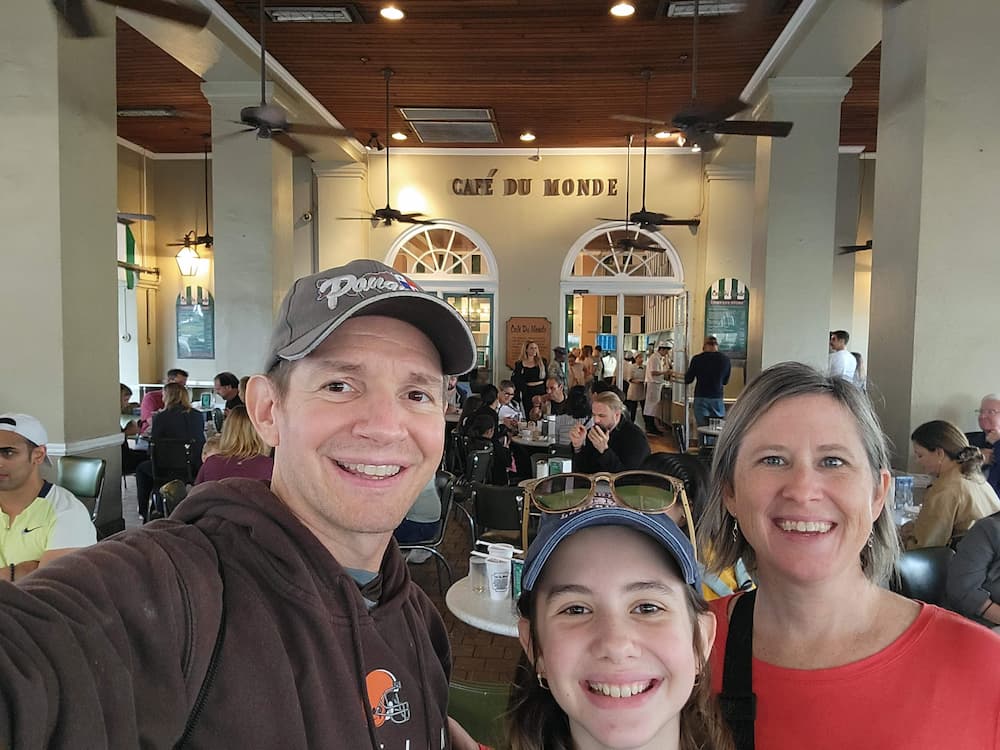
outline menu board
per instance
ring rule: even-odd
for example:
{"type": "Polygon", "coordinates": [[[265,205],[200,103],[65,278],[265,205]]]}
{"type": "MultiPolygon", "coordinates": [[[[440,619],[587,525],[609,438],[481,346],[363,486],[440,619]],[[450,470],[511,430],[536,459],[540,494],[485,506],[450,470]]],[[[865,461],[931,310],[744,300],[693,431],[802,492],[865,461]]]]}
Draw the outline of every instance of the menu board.
{"type": "Polygon", "coordinates": [[[508,368],[513,369],[514,365],[521,355],[523,345],[528,341],[533,341],[539,346],[539,355],[551,362],[551,323],[547,318],[537,317],[512,317],[507,320],[506,329],[506,356],[505,361],[508,368]]]}
{"type": "Polygon", "coordinates": [[[708,291],[706,296],[705,335],[714,335],[718,338],[720,351],[725,352],[732,360],[745,360],[747,356],[747,348],[749,309],[749,290],[746,284],[735,278],[718,280],[708,291]]]}

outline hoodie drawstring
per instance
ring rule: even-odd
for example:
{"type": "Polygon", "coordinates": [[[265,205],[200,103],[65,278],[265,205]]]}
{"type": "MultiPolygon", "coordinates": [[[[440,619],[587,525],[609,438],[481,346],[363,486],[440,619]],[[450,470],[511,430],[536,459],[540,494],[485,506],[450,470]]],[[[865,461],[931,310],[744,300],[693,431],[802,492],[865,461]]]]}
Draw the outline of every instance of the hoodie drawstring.
{"type": "MultiPolygon", "coordinates": [[[[426,675],[422,654],[422,650],[417,643],[416,633],[420,630],[414,623],[411,608],[408,603],[403,606],[403,612],[410,634],[417,660],[417,664],[420,675],[426,675]]],[[[421,689],[420,693],[422,706],[425,718],[425,734],[428,750],[436,750],[431,724],[435,715],[431,712],[428,700],[428,690],[421,689]]]]}
{"type": "Polygon", "coordinates": [[[366,719],[372,750],[379,750],[380,746],[376,733],[372,711],[372,707],[369,703],[366,678],[366,670],[361,640],[360,625],[356,608],[353,603],[355,592],[348,589],[355,583],[340,579],[338,583],[341,588],[344,599],[348,604],[347,608],[351,625],[352,643],[356,666],[355,672],[357,677],[359,693],[366,719]]]}

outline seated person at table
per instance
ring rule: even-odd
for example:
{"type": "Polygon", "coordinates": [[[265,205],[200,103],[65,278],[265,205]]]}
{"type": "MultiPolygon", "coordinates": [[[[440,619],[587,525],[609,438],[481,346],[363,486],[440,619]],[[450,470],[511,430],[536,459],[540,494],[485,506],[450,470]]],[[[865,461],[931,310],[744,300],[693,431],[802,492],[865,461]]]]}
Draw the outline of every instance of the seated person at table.
{"type": "MultiPolygon", "coordinates": [[[[165,396],[164,389],[147,392],[142,400],[140,408],[140,419],[138,424],[141,434],[147,434],[151,428],[152,416],[163,409],[165,396]]],[[[174,368],[167,371],[166,383],[176,383],[185,388],[188,378],[188,372],[179,368],[174,368]]]]}
{"type": "Polygon", "coordinates": [[[543,514],[538,535],[528,551],[523,573],[523,592],[518,601],[518,634],[524,653],[514,676],[507,717],[509,738],[515,750],[546,750],[553,748],[732,750],[733,744],[711,693],[708,658],[715,637],[716,623],[700,594],[697,564],[690,542],[665,513],[647,514],[622,507],[593,506],[567,514],[543,514]]]}
{"type": "Polygon", "coordinates": [[[96,531],[87,508],[69,491],[43,480],[40,473],[40,465],[47,461],[47,432],[38,420],[26,414],[8,413],[0,415],[0,567],[0,580],[16,581],[37,568],[76,549],[96,543],[96,531]]]}
{"type": "Polygon", "coordinates": [[[457,387],[458,381],[457,376],[449,376],[448,382],[445,394],[445,401],[448,413],[456,413],[460,412],[466,397],[457,387]]]}
{"type": "MultiPolygon", "coordinates": [[[[190,444],[192,470],[196,475],[201,466],[201,452],[205,440],[204,429],[204,416],[199,412],[192,409],[186,388],[178,383],[169,383],[163,388],[165,409],[153,415],[151,434],[151,440],[179,440],[190,444]]],[[[154,485],[152,460],[147,460],[138,465],[136,469],[137,498],[140,516],[145,520],[149,520],[149,501],[154,485]]]]}
{"type": "Polygon", "coordinates": [[[226,417],[221,434],[218,452],[208,458],[202,465],[195,480],[195,484],[235,477],[259,480],[269,482],[272,474],[273,462],[269,454],[269,449],[260,437],[253,425],[244,406],[234,406],[226,417]]]}
{"type": "Polygon", "coordinates": [[[134,474],[137,465],[148,458],[147,452],[130,447],[127,438],[139,435],[138,423],[130,418],[132,413],[130,404],[130,400],[133,392],[127,385],[120,383],[120,398],[121,430],[125,438],[122,444],[122,474],[134,474]]]}
{"type": "Polygon", "coordinates": [[[544,397],[539,395],[533,395],[531,402],[531,406],[527,413],[526,418],[528,422],[538,422],[544,418],[544,397]]]}
{"type": "Polygon", "coordinates": [[[513,381],[507,380],[500,381],[497,397],[497,403],[496,410],[501,421],[511,427],[511,423],[516,423],[525,419],[525,413],[523,404],[515,399],[516,391],[513,381]]]}
{"type": "Polygon", "coordinates": [[[510,448],[506,445],[506,439],[496,439],[497,425],[495,419],[491,419],[490,415],[485,413],[478,413],[470,419],[467,429],[466,434],[469,439],[468,446],[468,451],[492,450],[492,472],[489,483],[500,485],[507,485],[507,470],[511,460],[510,448]]]}
{"type": "Polygon", "coordinates": [[[973,620],[996,630],[1000,627],[1000,512],[978,520],[958,544],[955,554],[948,566],[947,585],[947,603],[950,608],[973,620]]]}
{"type": "Polygon", "coordinates": [[[483,404],[481,397],[475,394],[467,397],[461,411],[456,429],[463,435],[467,435],[467,432],[471,418],[482,408],[483,404]]]}
{"type": "Polygon", "coordinates": [[[230,410],[237,406],[242,406],[244,402],[239,394],[239,380],[236,375],[230,372],[221,372],[214,377],[214,390],[225,402],[225,413],[227,417],[230,410]]]}
{"type": "Polygon", "coordinates": [[[645,434],[629,420],[622,419],[623,403],[613,392],[602,392],[594,395],[591,404],[593,423],[589,430],[582,424],[577,424],[570,430],[570,441],[573,448],[573,472],[592,473],[601,471],[608,472],[617,472],[638,468],[650,453],[649,445],[645,434]]]}
{"type": "Polygon", "coordinates": [[[564,413],[568,407],[566,391],[564,383],[560,379],[554,378],[548,378],[546,381],[546,413],[549,415],[558,415],[564,413]]]}
{"type": "Polygon", "coordinates": [[[969,446],[964,434],[954,425],[942,419],[921,424],[911,435],[914,453],[922,471],[935,477],[932,486],[927,490],[917,519],[903,526],[901,532],[906,549],[949,545],[952,539],[963,536],[977,520],[1000,510],[1000,499],[982,475],[982,455],[980,449],[969,446]]]}

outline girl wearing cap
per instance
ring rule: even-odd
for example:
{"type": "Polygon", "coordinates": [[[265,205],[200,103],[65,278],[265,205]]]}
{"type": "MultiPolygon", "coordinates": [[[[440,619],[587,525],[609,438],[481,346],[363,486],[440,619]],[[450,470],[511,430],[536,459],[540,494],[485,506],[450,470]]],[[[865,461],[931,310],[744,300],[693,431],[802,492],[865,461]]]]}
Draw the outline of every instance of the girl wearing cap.
{"type": "Polygon", "coordinates": [[[518,602],[520,638],[524,651],[513,683],[508,724],[512,750],[581,750],[618,748],[686,750],[730,750],[731,743],[710,693],[707,661],[716,626],[700,594],[696,560],[690,542],[665,513],[645,513],[619,506],[590,507],[562,515],[543,515],[539,533],[529,549],[523,573],[523,592],[518,602]]]}
{"type": "Polygon", "coordinates": [[[711,492],[699,532],[716,553],[711,565],[718,571],[742,558],[758,585],[757,590],[714,601],[710,606],[718,618],[718,636],[712,656],[714,690],[721,692],[728,714],[737,748],[833,750],[843,748],[890,750],[945,748],[1000,748],[1000,638],[983,628],[938,607],[904,598],[885,588],[899,553],[899,538],[886,499],[891,480],[887,444],[870,400],[852,383],[797,363],[784,363],[767,369],[746,387],[729,415],[714,452],[711,492]]]}

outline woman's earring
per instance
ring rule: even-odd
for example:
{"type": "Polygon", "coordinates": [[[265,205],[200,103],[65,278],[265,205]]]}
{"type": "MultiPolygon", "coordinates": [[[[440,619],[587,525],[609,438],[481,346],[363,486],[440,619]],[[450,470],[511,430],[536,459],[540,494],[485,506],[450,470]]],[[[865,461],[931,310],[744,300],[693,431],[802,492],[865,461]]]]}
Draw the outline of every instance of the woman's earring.
{"type": "Polygon", "coordinates": [[[702,671],[701,673],[700,671],[696,673],[693,684],[693,688],[697,688],[700,684],[702,676],[702,671]]]}
{"type": "Polygon", "coordinates": [[[541,688],[545,690],[550,690],[547,680],[540,671],[536,676],[537,676],[538,683],[541,688]]]}
{"type": "Polygon", "coordinates": [[[867,541],[867,545],[869,549],[874,549],[874,528],[870,533],[867,541]]]}
{"type": "Polygon", "coordinates": [[[738,521],[734,516],[733,522],[732,535],[734,543],[739,543],[739,532],[738,521]]]}

